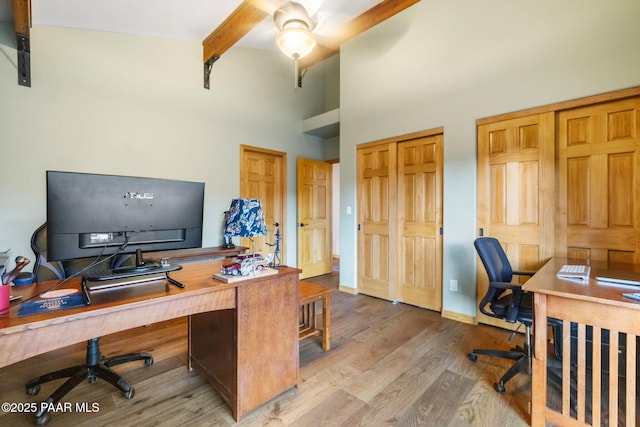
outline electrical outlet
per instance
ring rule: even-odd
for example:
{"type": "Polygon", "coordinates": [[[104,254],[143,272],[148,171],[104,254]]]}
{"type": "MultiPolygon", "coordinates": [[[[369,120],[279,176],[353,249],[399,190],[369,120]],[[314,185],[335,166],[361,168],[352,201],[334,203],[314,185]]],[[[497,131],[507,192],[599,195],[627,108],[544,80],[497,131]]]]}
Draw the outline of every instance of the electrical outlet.
{"type": "Polygon", "coordinates": [[[450,291],[454,292],[458,292],[458,281],[455,279],[451,279],[450,282],[450,291]]]}

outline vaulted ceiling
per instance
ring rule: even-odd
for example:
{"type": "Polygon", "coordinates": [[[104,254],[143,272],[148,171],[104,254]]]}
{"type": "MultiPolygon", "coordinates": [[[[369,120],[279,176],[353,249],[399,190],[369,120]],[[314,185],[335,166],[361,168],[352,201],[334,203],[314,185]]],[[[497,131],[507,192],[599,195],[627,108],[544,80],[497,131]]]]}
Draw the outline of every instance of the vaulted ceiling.
{"type": "MultiPolygon", "coordinates": [[[[18,56],[28,53],[30,25],[45,25],[172,38],[202,40],[205,71],[230,48],[235,45],[271,49],[275,48],[274,37],[276,31],[272,16],[274,11],[287,1],[280,0],[51,0],[0,0],[0,20],[14,20],[18,44],[18,56]]],[[[385,20],[420,0],[296,0],[308,10],[318,24],[314,32],[319,42],[312,54],[300,60],[300,70],[304,69],[338,52],[341,44],[345,41],[385,20]]]]}

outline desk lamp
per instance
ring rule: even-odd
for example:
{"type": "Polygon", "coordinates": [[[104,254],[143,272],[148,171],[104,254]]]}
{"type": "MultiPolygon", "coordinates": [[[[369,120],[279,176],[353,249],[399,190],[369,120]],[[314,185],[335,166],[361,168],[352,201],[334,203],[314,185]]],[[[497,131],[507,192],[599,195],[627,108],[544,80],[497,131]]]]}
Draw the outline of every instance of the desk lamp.
{"type": "Polygon", "coordinates": [[[248,237],[251,241],[252,265],[252,271],[255,276],[255,270],[254,261],[255,257],[253,237],[260,236],[267,236],[267,231],[263,211],[259,199],[243,198],[233,199],[231,204],[226,222],[225,231],[225,235],[231,236],[248,237]]]}

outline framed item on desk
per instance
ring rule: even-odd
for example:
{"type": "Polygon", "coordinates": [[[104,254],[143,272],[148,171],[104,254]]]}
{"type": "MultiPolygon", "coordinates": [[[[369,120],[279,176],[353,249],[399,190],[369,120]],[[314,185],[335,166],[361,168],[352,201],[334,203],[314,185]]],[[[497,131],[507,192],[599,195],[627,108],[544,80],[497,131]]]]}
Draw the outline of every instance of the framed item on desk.
{"type": "Polygon", "coordinates": [[[46,292],[32,299],[27,300],[21,303],[18,315],[20,317],[37,314],[45,313],[58,310],[82,306],[91,304],[87,294],[78,289],[68,288],[64,288],[46,292]]]}

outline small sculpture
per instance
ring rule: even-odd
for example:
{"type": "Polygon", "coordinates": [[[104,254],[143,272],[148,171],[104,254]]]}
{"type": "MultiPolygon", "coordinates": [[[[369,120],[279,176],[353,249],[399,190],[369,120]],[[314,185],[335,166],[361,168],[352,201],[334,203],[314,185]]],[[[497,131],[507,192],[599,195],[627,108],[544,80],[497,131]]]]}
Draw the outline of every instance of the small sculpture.
{"type": "Polygon", "coordinates": [[[279,256],[280,250],[280,244],[281,236],[280,232],[279,223],[275,223],[274,226],[277,227],[276,230],[275,237],[276,239],[274,243],[267,243],[266,242],[267,246],[274,247],[273,257],[269,266],[272,268],[276,268],[282,263],[279,256]]]}
{"type": "Polygon", "coordinates": [[[23,256],[17,256],[15,260],[16,266],[12,271],[8,272],[2,274],[2,285],[9,285],[18,276],[22,269],[30,263],[30,260],[23,256]]]}

